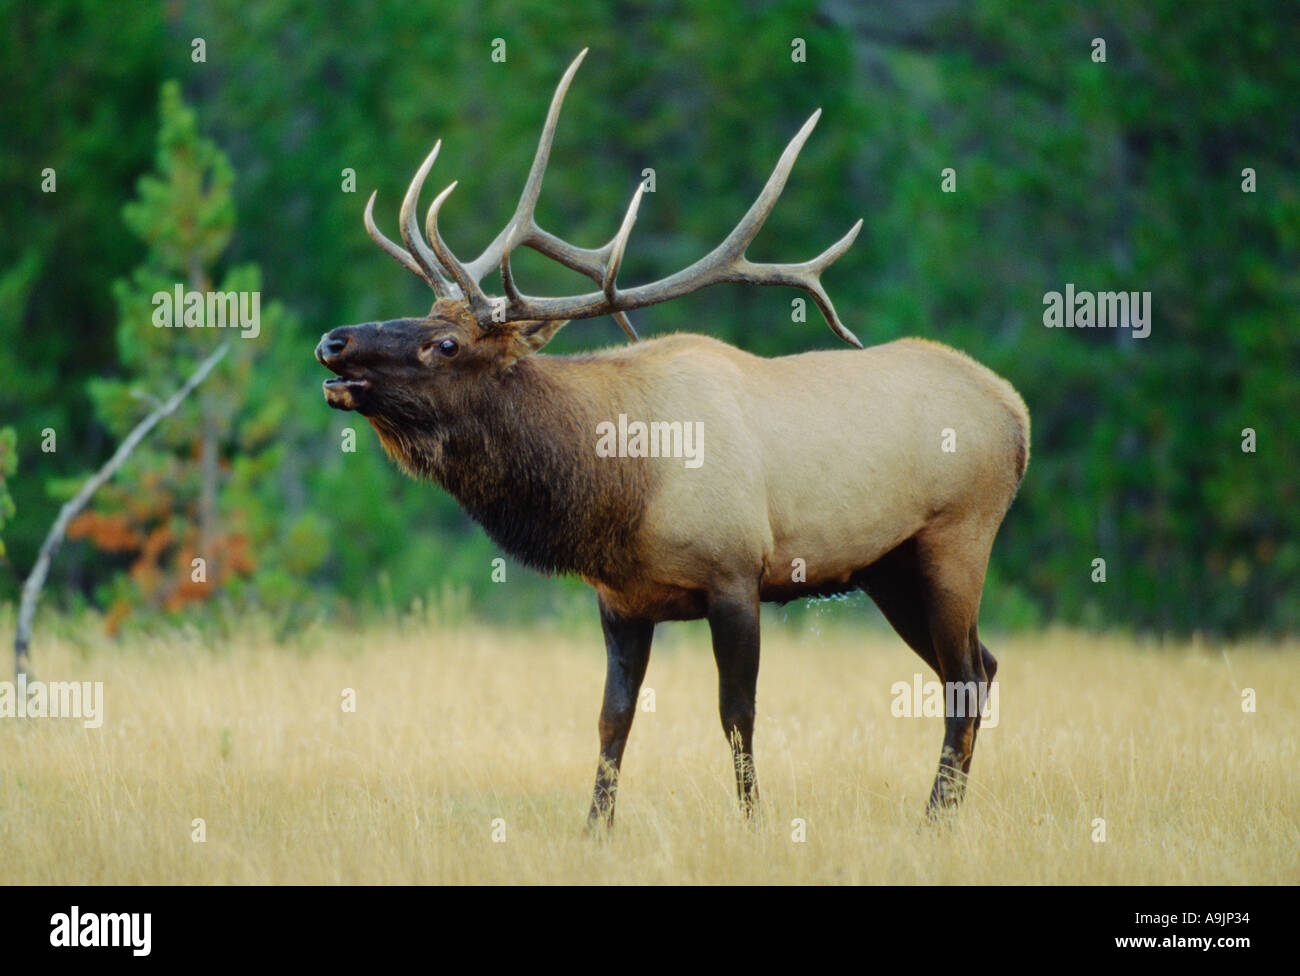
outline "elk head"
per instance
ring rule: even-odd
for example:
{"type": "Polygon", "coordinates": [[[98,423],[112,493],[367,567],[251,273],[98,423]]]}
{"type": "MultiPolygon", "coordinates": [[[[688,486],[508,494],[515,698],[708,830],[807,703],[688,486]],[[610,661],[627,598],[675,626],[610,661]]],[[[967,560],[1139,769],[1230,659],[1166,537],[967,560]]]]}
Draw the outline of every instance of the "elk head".
{"type": "Polygon", "coordinates": [[[368,418],[420,423],[436,423],[440,413],[466,403],[466,385],[501,379],[519,359],[543,347],[568,320],[612,315],[631,340],[639,338],[625,314],[723,282],[794,286],[810,294],[835,334],[859,349],[862,343],[842,325],[820,281],[820,273],[847,250],[861,229],[861,219],[837,243],[812,260],[796,264],[753,263],[744,254],[778,199],[800,150],[821,115],[817,110],[789,143],[755,203],[723,242],[694,264],[658,281],[622,290],[615,282],[645,187],[638,184],[618,231],[604,247],[589,249],[574,246],[540,228],[534,214],[563,98],[586,53],[585,48],[566,70],[553,97],[529,176],[511,221],[476,259],[464,264],[449,250],[438,230],[438,215],[455,182],[438,194],[427,211],[423,237],[416,219],[420,192],[440,150],[440,140],[414,175],[400,209],[400,229],[405,248],[384,237],[373,222],[374,193],[363,212],[367,233],[387,253],[430,285],[437,299],[427,316],[337,328],[323,336],[315,352],[319,361],[338,375],[324,382],[325,399],[332,407],[359,411],[368,418]],[[601,290],[573,297],[532,297],[520,293],[511,271],[511,253],[525,245],[593,279],[601,290]],[[504,296],[487,296],[479,282],[493,269],[499,269],[504,296]]]}

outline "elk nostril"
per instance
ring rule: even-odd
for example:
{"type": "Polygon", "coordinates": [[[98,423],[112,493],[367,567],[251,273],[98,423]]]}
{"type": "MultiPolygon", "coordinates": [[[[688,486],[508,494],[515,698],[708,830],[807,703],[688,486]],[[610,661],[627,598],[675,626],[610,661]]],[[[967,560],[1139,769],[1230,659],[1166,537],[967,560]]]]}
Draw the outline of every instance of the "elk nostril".
{"type": "Polygon", "coordinates": [[[340,356],[351,341],[350,336],[338,336],[332,333],[327,333],[321,340],[317,348],[317,355],[322,361],[340,356]]]}

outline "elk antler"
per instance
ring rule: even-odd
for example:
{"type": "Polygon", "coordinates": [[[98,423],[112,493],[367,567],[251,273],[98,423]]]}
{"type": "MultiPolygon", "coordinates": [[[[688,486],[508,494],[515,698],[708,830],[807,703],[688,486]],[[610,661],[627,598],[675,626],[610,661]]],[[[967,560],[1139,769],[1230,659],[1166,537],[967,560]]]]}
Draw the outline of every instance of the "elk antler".
{"type": "Polygon", "coordinates": [[[765,222],[782,190],[803,145],[820,117],[820,108],[807,120],[785,149],[761,193],[737,226],[713,251],[686,268],[661,280],[623,290],[615,282],[645,186],[639,184],[617,233],[603,248],[578,248],[538,227],[534,213],[563,100],[573,76],[587,53],[585,48],[567,69],[554,94],[531,170],[513,217],[481,255],[469,264],[461,263],[442,240],[436,221],[442,204],[457,184],[453,182],[435,198],[426,215],[427,247],[414,224],[413,208],[440,146],[440,142],[414,176],[401,210],[402,234],[410,253],[388,240],[374,228],[370,204],[366,210],[366,229],[385,251],[429,282],[440,297],[464,297],[481,323],[592,318],[610,313],[634,341],[637,337],[624,312],[672,300],[714,284],[725,282],[796,286],[811,295],[835,335],[861,349],[861,342],[841,323],[819,275],[850,247],[862,227],[861,219],[836,243],[812,260],[796,264],[754,263],[744,253],[765,222]],[[518,246],[527,246],[596,281],[601,291],[565,298],[530,297],[518,292],[510,267],[510,254],[518,246]],[[490,298],[479,285],[484,275],[499,265],[505,298],[490,298]]]}
{"type": "Polygon", "coordinates": [[[364,212],[364,223],[369,236],[387,253],[429,283],[438,297],[461,297],[461,293],[448,280],[442,270],[437,259],[421,238],[415,218],[415,210],[419,189],[437,156],[442,144],[439,140],[418,171],[404,199],[400,215],[402,237],[411,251],[406,250],[389,239],[379,231],[373,220],[373,208],[378,191],[372,192],[364,212]]]}

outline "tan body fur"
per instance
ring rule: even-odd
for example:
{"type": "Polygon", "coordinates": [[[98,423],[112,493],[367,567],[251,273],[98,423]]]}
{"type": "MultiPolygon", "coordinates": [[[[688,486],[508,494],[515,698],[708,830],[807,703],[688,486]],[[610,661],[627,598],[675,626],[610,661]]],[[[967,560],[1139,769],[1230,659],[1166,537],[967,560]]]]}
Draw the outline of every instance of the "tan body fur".
{"type": "MultiPolygon", "coordinates": [[[[654,468],[639,546],[644,566],[633,583],[621,587],[590,579],[611,605],[630,615],[659,619],[704,616],[706,594],[721,574],[747,572],[761,581],[761,599],[784,600],[826,588],[849,588],[851,576],[924,529],[967,536],[972,562],[984,557],[1023,473],[1028,453],[1029,420],[1022,401],[1009,384],[961,353],[930,341],[908,339],[858,351],[820,351],[765,360],[707,337],[682,334],[573,361],[552,375],[588,384],[593,365],[619,378],[607,412],[642,420],[702,422],[704,434],[703,465],[689,469],[677,458],[646,459],[654,468]],[[940,443],[947,428],[955,432],[956,451],[945,454],[940,443]],[[795,582],[795,560],[803,560],[803,583],[795,582]]],[[[532,362],[545,368],[562,361],[537,356],[532,362]]]]}

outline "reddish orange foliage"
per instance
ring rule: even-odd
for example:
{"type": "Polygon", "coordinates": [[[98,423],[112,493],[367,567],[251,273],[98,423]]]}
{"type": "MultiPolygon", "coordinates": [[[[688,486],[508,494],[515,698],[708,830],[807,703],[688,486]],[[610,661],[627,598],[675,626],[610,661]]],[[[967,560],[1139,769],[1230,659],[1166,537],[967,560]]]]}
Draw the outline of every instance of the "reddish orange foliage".
{"type": "Polygon", "coordinates": [[[211,598],[232,578],[250,575],[256,566],[247,536],[233,531],[216,531],[204,546],[200,548],[197,503],[182,499],[171,487],[183,473],[179,466],[164,470],[144,471],[131,487],[116,486],[105,491],[99,501],[103,509],[84,512],[69,523],[68,538],[86,540],[99,551],[135,557],[126,571],[133,585],[131,597],[118,597],[108,609],[105,627],[115,634],[129,614],[142,605],[174,612],[211,598]],[[193,563],[198,557],[204,560],[201,574],[193,563]]]}

